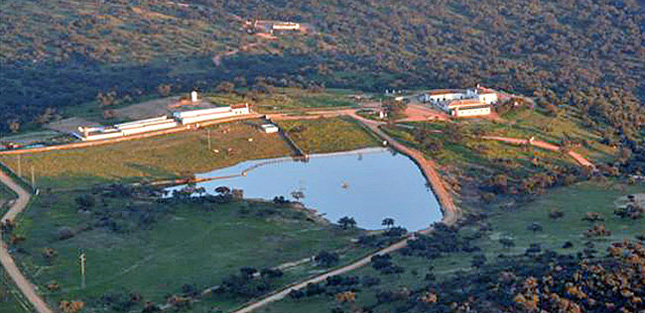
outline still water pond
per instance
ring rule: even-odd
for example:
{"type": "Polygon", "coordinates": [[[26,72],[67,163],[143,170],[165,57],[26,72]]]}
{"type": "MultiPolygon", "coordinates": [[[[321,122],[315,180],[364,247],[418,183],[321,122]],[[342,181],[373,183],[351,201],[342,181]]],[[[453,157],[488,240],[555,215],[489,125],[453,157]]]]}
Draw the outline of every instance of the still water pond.
{"type": "Polygon", "coordinates": [[[292,200],[297,198],[307,207],[315,210],[334,223],[344,216],[349,216],[355,219],[359,227],[372,230],[384,228],[380,225],[384,217],[394,218],[396,225],[404,227],[411,231],[423,229],[442,218],[438,203],[431,189],[427,187],[425,179],[416,164],[402,154],[395,154],[385,149],[363,149],[346,153],[313,155],[308,162],[296,161],[289,158],[251,161],[241,163],[235,166],[197,175],[197,177],[217,177],[239,174],[246,171],[246,176],[223,179],[197,184],[213,194],[216,187],[226,186],[232,189],[243,189],[245,198],[273,199],[277,195],[292,200]]]}

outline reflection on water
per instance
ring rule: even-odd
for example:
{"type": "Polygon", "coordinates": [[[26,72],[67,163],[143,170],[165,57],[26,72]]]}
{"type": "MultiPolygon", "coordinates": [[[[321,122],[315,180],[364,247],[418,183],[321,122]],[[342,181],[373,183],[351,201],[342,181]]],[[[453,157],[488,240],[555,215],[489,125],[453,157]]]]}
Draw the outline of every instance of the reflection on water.
{"type": "Polygon", "coordinates": [[[245,198],[273,199],[277,195],[304,203],[308,207],[314,209],[334,223],[344,216],[354,217],[360,227],[367,229],[380,229],[383,218],[390,217],[395,219],[396,224],[413,231],[423,229],[432,223],[440,220],[442,216],[436,199],[427,184],[419,168],[404,155],[392,153],[384,149],[364,149],[347,153],[319,155],[312,156],[308,162],[294,161],[289,158],[243,162],[235,166],[197,175],[199,177],[217,177],[238,174],[246,171],[246,176],[218,180],[198,184],[212,194],[217,186],[226,186],[232,189],[243,189],[245,198]]]}

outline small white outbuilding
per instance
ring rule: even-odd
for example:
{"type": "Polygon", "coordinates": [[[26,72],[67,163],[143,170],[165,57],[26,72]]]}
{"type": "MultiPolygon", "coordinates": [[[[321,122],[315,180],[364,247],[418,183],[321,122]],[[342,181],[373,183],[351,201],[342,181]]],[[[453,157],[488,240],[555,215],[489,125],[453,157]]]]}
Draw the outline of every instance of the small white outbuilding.
{"type": "Polygon", "coordinates": [[[280,130],[279,129],[276,125],[272,124],[263,124],[262,126],[261,124],[261,128],[265,133],[269,134],[272,133],[276,133],[280,130]]]}

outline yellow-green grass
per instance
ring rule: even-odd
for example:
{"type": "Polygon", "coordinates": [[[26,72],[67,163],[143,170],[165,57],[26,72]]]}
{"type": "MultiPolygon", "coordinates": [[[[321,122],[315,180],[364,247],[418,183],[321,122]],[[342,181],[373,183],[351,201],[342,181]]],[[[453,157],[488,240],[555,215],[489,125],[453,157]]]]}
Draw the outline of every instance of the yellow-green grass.
{"type": "MultiPolygon", "coordinates": [[[[568,138],[575,140],[586,141],[586,145],[577,146],[572,149],[593,161],[599,162],[612,160],[616,156],[617,150],[600,142],[601,137],[599,133],[583,126],[581,116],[574,108],[563,110],[556,118],[536,109],[524,108],[519,108],[502,115],[503,120],[495,121],[480,119],[467,119],[452,121],[459,124],[461,130],[474,136],[479,135],[501,136],[522,139],[534,138],[556,144],[560,144],[564,140],[568,138]]],[[[446,122],[414,122],[407,125],[434,130],[446,130],[446,122]]],[[[492,147],[494,152],[500,145],[493,146],[487,142],[471,140],[471,144],[481,144],[492,147]]]]}
{"type": "Polygon", "coordinates": [[[574,108],[563,108],[557,116],[552,116],[538,109],[520,108],[521,109],[512,110],[502,116],[504,122],[477,121],[478,126],[471,122],[466,122],[470,127],[480,127],[486,130],[486,134],[523,138],[528,138],[535,136],[536,138],[558,144],[567,137],[575,140],[586,141],[589,143],[589,147],[576,147],[575,150],[593,159],[605,161],[611,159],[616,154],[616,150],[599,142],[602,137],[598,132],[583,126],[581,114],[574,108]]]}
{"type": "MultiPolygon", "coordinates": [[[[426,282],[424,278],[432,265],[432,272],[438,280],[451,279],[451,275],[459,271],[472,271],[471,262],[473,255],[481,253],[485,254],[489,262],[494,262],[499,254],[512,255],[522,255],[531,244],[541,244],[542,249],[550,249],[562,254],[575,254],[587,248],[584,243],[591,241],[598,252],[597,256],[602,256],[610,243],[628,239],[633,240],[638,235],[645,235],[645,228],[642,220],[621,219],[613,214],[613,210],[628,194],[645,193],[645,185],[626,185],[618,181],[605,182],[585,182],[570,186],[554,189],[536,201],[521,205],[512,206],[512,209],[495,209],[485,223],[489,223],[493,229],[480,239],[472,239],[472,245],[480,247],[483,251],[475,253],[462,252],[446,254],[439,258],[431,260],[425,258],[405,256],[398,253],[393,254],[393,263],[405,268],[405,273],[393,275],[382,275],[369,266],[347,274],[353,276],[371,276],[380,278],[382,283],[373,289],[361,287],[361,291],[356,293],[355,307],[359,307],[376,304],[375,290],[396,291],[404,287],[409,289],[422,288],[426,282]],[[582,220],[588,212],[597,212],[604,215],[605,221],[595,223],[604,223],[612,233],[610,237],[591,239],[582,235],[592,223],[582,220]],[[563,218],[554,220],[549,217],[549,212],[556,207],[565,213],[563,218]],[[499,238],[510,238],[516,243],[514,247],[507,249],[499,243],[499,238]],[[527,226],[535,221],[544,228],[540,233],[527,230],[527,226]],[[573,248],[563,250],[562,245],[568,241],[573,243],[573,248]]],[[[349,309],[349,304],[340,305],[331,296],[318,296],[310,298],[306,297],[297,301],[289,299],[274,303],[258,311],[263,313],[274,312],[290,313],[295,312],[325,313],[338,306],[349,309]]],[[[463,227],[460,231],[461,236],[473,235],[480,227],[476,225],[463,227]]],[[[388,308],[378,306],[374,312],[387,312],[388,308]]]]}
{"type": "MultiPolygon", "coordinates": [[[[426,152],[428,158],[432,159],[446,169],[458,169],[462,172],[471,173],[474,177],[485,178],[485,174],[506,173],[510,178],[514,177],[519,178],[528,176],[556,166],[577,166],[574,160],[568,156],[558,152],[549,151],[534,147],[512,145],[495,141],[478,139],[467,135],[458,143],[450,142],[445,133],[431,133],[427,135],[444,143],[443,149],[432,153],[423,149],[422,145],[415,141],[414,137],[410,131],[399,127],[386,127],[385,131],[399,140],[408,145],[426,152]],[[510,162],[497,162],[501,159],[510,162]]],[[[441,127],[434,124],[433,128],[441,127]]]]}
{"type": "Polygon", "coordinates": [[[321,118],[313,120],[285,121],[280,121],[279,125],[296,143],[304,152],[309,154],[316,153],[324,153],[340,151],[346,151],[378,146],[378,142],[375,137],[368,132],[354,121],[347,118],[321,118]]]}
{"type": "MultiPolygon", "coordinates": [[[[146,227],[140,227],[124,232],[113,232],[106,227],[92,226],[97,218],[92,214],[80,214],[74,200],[81,192],[61,192],[41,195],[22,219],[16,232],[27,239],[19,245],[26,253],[16,253],[17,262],[54,307],[62,299],[72,299],[86,301],[90,311],[96,311],[98,301],[104,294],[137,292],[146,300],[164,304],[166,294],[180,294],[182,285],[191,284],[200,290],[218,285],[227,275],[238,274],[241,267],[268,268],[309,257],[324,249],[328,251],[350,249],[348,255],[341,260],[346,263],[364,250],[354,250],[351,240],[360,234],[360,230],[345,230],[306,219],[305,214],[290,208],[277,207],[267,203],[242,201],[223,205],[208,203],[154,203],[156,222],[146,227]],[[82,290],[78,259],[81,248],[87,255],[87,286],[82,290]],[[69,227],[77,233],[74,237],[66,240],[58,240],[58,230],[62,227],[69,227]],[[59,255],[50,263],[41,255],[45,247],[53,248],[59,255]],[[48,291],[46,284],[56,281],[61,287],[61,291],[48,291]],[[258,214],[268,210],[275,212],[271,214],[258,214]]],[[[285,271],[285,275],[272,285],[277,288],[324,270],[310,264],[291,271],[285,271]]],[[[114,209],[121,212],[124,206],[145,206],[145,201],[128,199],[110,198],[106,203],[99,200],[91,212],[114,209]]],[[[248,299],[216,295],[204,299],[207,306],[227,310],[239,305],[248,299]]]]}
{"type": "MultiPolygon", "coordinates": [[[[23,177],[29,180],[32,165],[36,178],[36,186],[43,188],[74,188],[90,186],[95,183],[101,183],[122,181],[129,182],[180,177],[232,165],[246,160],[279,157],[290,154],[289,149],[281,138],[275,134],[264,134],[248,121],[216,125],[211,128],[124,142],[111,145],[98,146],[84,149],[64,150],[26,155],[20,157],[23,177]],[[208,150],[208,135],[210,131],[211,150],[208,150]]],[[[19,156],[3,156],[0,160],[16,172],[18,167],[19,156]]]]}

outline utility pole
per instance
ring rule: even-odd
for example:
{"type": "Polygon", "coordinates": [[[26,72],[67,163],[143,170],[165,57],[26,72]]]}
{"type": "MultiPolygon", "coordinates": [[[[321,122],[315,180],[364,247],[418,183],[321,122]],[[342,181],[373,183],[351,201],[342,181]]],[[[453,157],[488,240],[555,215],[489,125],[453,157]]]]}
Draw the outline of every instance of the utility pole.
{"type": "Polygon", "coordinates": [[[211,129],[207,129],[208,145],[208,150],[210,151],[212,150],[211,145],[210,130],[211,129]]]}
{"type": "Polygon", "coordinates": [[[21,156],[22,155],[18,154],[18,177],[21,177],[22,176],[21,163],[21,156]]]}
{"type": "Polygon", "coordinates": [[[86,280],[85,278],[86,274],[85,276],[86,269],[85,271],[86,265],[86,256],[84,252],[81,252],[81,254],[79,258],[80,260],[81,271],[82,279],[82,289],[85,289],[85,282],[86,280]]]}

